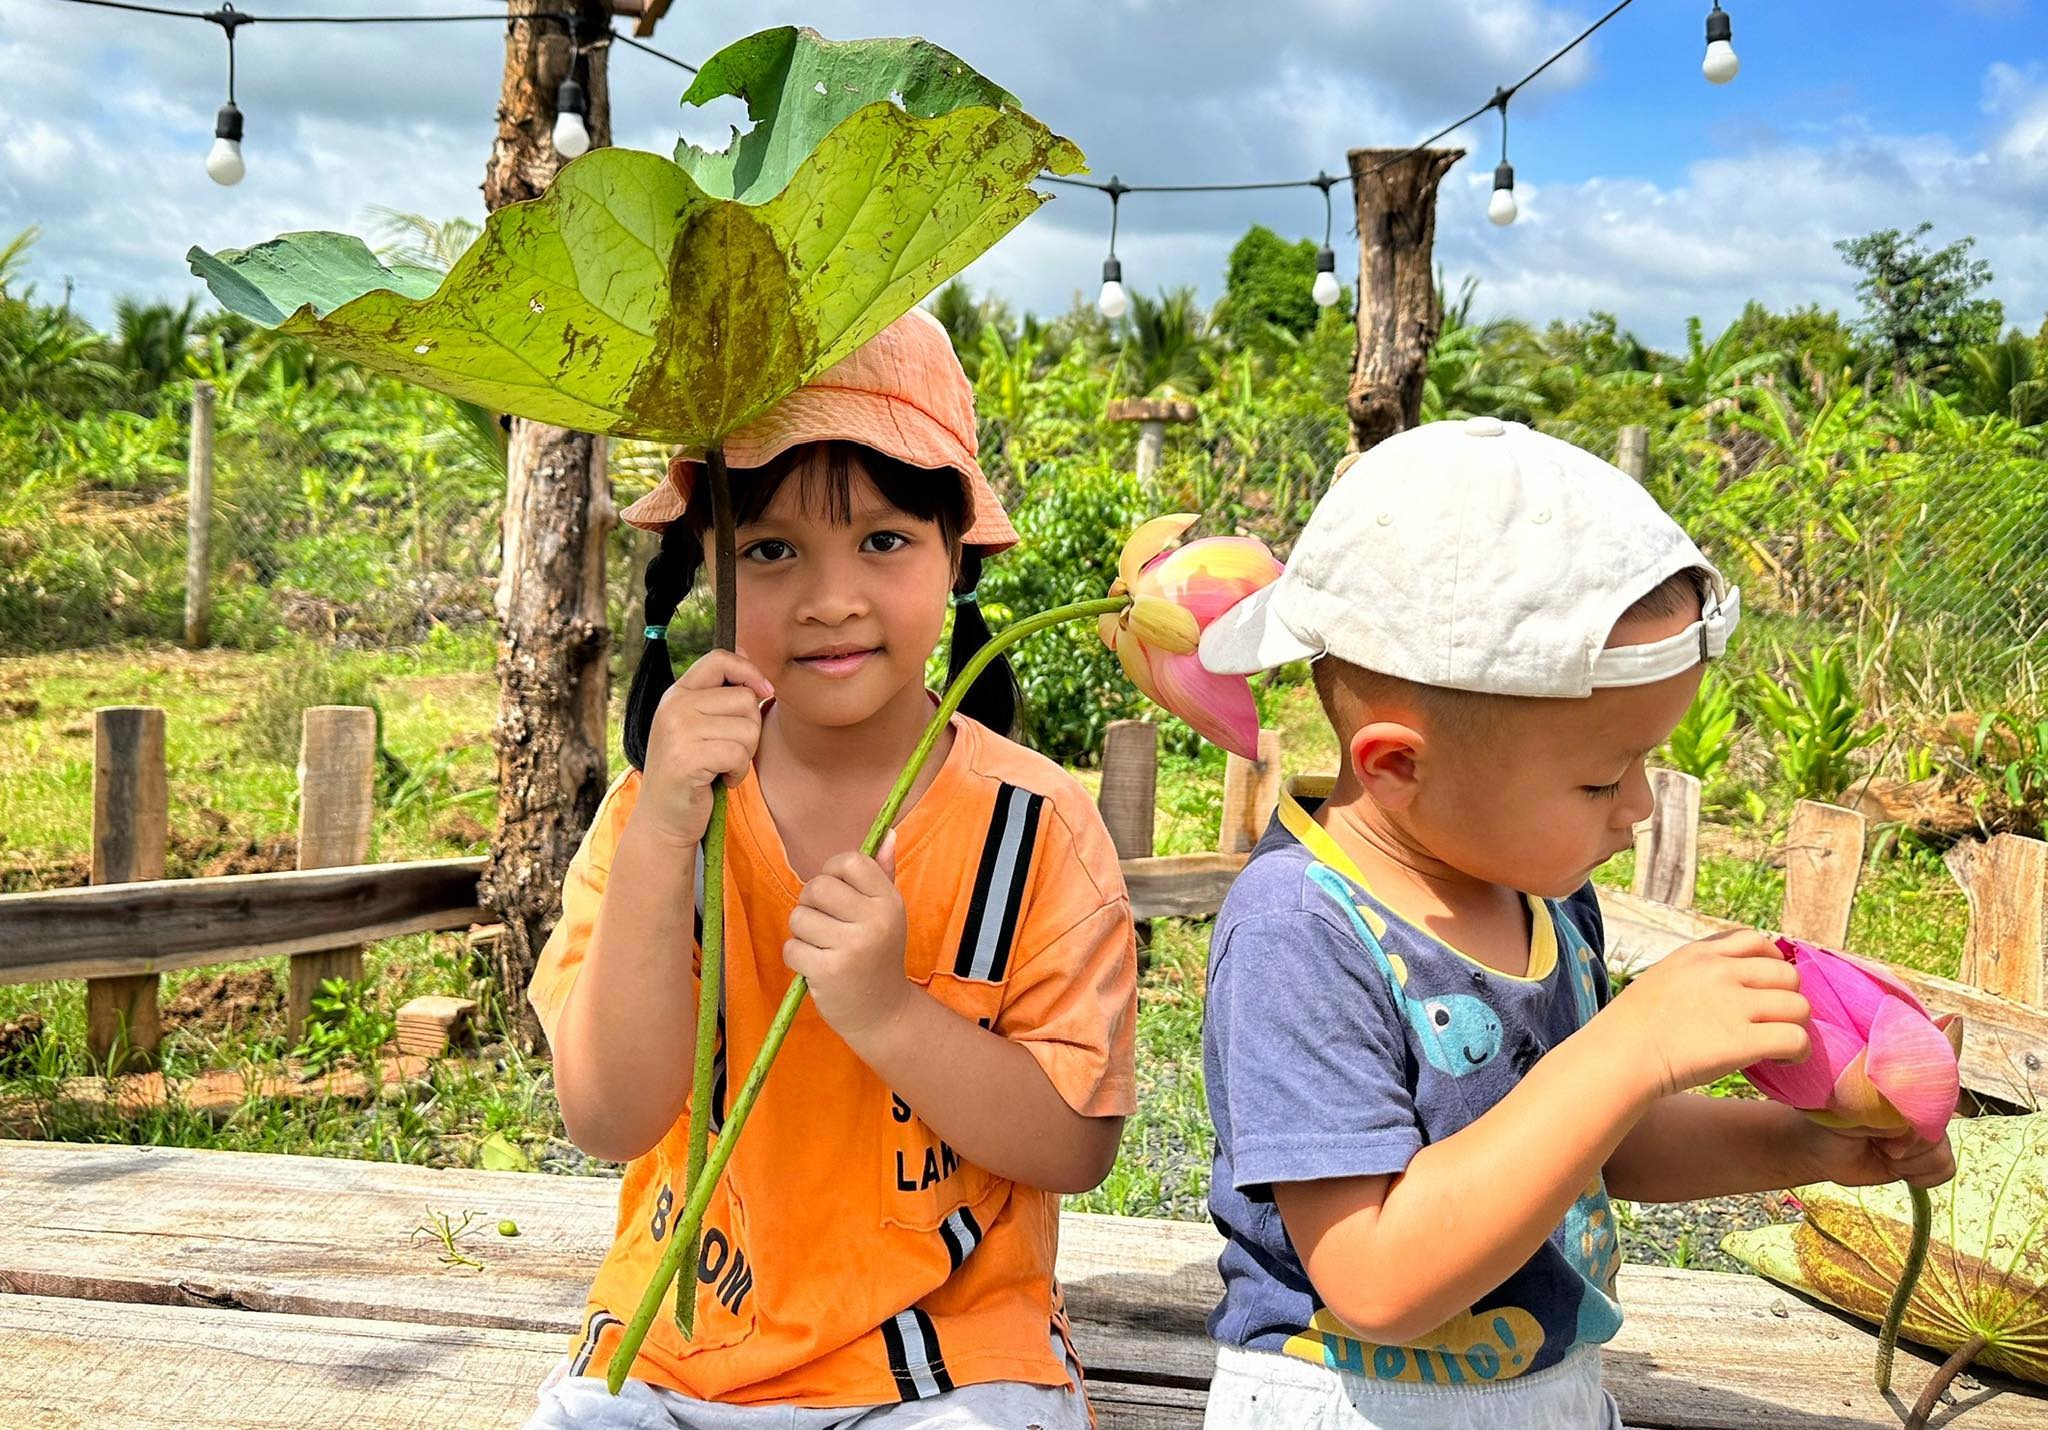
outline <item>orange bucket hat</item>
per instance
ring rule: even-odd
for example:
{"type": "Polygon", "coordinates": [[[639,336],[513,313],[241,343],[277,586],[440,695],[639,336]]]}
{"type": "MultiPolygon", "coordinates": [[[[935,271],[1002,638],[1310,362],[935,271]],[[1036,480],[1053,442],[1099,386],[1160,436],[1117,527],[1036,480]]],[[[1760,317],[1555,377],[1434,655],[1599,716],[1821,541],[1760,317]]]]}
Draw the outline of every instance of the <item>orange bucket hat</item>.
{"type": "MultiPolygon", "coordinates": [[[[860,348],[727,437],[723,445],[730,468],[758,467],[799,444],[836,440],[857,443],[919,468],[951,470],[964,483],[969,502],[969,519],[960,540],[991,555],[1015,545],[1018,537],[977,461],[978,439],[970,386],[943,325],[922,308],[913,308],[860,348]]],[[[620,513],[624,521],[649,531],[661,531],[684,513],[703,463],[696,458],[676,457],[660,485],[620,513]]]]}

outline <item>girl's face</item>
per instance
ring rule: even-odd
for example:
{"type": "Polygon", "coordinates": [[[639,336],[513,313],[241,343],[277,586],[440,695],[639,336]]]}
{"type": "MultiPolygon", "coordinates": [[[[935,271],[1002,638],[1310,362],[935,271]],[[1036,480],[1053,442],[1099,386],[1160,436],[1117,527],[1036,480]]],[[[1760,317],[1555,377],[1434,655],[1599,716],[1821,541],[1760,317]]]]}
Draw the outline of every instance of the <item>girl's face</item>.
{"type": "Polygon", "coordinates": [[[842,524],[818,503],[805,501],[806,492],[821,486],[825,449],[817,448],[781,485],[759,518],[736,528],[738,648],[768,678],[785,713],[823,727],[859,726],[912,688],[923,699],[926,660],[940,637],[953,577],[953,558],[938,522],[912,516],[888,503],[856,461],[850,487],[850,520],[842,524]]]}

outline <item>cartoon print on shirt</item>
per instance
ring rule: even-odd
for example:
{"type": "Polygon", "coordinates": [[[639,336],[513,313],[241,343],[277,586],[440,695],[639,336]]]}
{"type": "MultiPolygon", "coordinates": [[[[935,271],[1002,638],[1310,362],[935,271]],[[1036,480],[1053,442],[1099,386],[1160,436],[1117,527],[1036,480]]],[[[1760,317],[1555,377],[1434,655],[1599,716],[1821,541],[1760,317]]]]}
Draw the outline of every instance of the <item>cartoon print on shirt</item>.
{"type": "Polygon", "coordinates": [[[1384,931],[1384,922],[1373,910],[1356,902],[1344,876],[1317,863],[1308,869],[1308,876],[1343,909],[1361,943],[1368,949],[1386,980],[1397,1006],[1414,1031],[1425,1056],[1434,1068],[1450,1077],[1463,1077],[1489,1064],[1502,1048],[1502,1027],[1497,1013],[1481,999],[1463,993],[1411,994],[1407,989],[1406,962],[1386,955],[1373,925],[1384,931]]]}

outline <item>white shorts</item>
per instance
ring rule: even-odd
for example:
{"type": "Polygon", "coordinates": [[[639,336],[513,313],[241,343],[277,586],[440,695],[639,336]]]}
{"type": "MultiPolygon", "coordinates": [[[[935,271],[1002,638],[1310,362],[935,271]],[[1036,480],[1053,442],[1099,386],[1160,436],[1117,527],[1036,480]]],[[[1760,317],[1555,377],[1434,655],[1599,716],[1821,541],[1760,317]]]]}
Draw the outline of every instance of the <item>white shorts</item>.
{"type": "Polygon", "coordinates": [[[617,1397],[610,1395],[604,1377],[571,1375],[565,1357],[539,1387],[539,1405],[524,1430],[720,1430],[892,1430],[1011,1430],[1028,1425],[1048,1430],[1089,1430],[1090,1420],[1085,1396],[1077,1385],[1047,1387],[1011,1381],[965,1385],[928,1399],[862,1407],[821,1408],[771,1405],[732,1406],[700,1401],[668,1388],[629,1378],[617,1397]]]}
{"type": "Polygon", "coordinates": [[[1383,1381],[1276,1352],[1219,1344],[1217,1366],[1207,1403],[1204,1430],[1624,1430],[1615,1401],[1601,1386],[1601,1359],[1598,1346],[1581,1347],[1556,1366],[1512,1379],[1455,1386],[1425,1386],[1383,1381]]]}

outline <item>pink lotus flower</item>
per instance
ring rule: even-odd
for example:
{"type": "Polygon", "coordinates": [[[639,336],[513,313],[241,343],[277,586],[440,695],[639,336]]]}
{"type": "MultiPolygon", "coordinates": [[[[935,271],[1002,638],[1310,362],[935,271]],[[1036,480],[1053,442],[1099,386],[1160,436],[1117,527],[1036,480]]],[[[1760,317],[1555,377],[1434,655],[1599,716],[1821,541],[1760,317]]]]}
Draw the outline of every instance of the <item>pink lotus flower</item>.
{"type": "Polygon", "coordinates": [[[1130,680],[1149,700],[1183,719],[1207,740],[1246,758],[1257,758],[1259,718],[1247,677],[1209,673],[1196,654],[1201,632],[1228,609],[1277,578],[1283,568],[1261,541],[1243,537],[1212,537],[1174,545],[1198,517],[1184,514],[1154,518],[1140,526],[1126,542],[1110,595],[1132,594],[1132,604],[1121,612],[1100,617],[1098,627],[1104,644],[1117,653],[1130,680]]]}
{"type": "Polygon", "coordinates": [[[1900,1132],[1910,1128],[1927,1142],[1939,1139],[1958,1104],[1962,1025],[1954,1014],[1934,1020],[1906,985],[1878,966],[1797,940],[1780,938],[1777,945],[1798,967],[1801,992],[1811,1006],[1809,1059],[1798,1065],[1766,1060],[1743,1069],[1748,1080],[1768,1097],[1806,1112],[1824,1125],[1900,1132]]]}

